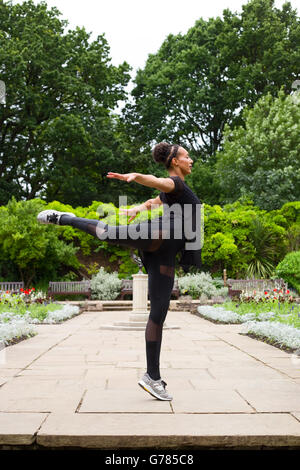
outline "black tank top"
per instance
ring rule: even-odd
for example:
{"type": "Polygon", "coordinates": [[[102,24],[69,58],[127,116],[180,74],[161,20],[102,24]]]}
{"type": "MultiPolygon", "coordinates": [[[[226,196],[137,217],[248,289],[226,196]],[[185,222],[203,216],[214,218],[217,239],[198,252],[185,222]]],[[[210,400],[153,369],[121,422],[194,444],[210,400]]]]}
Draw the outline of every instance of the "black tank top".
{"type": "Polygon", "coordinates": [[[194,266],[200,269],[202,268],[201,253],[204,232],[203,207],[200,200],[184,181],[178,176],[169,176],[174,182],[175,186],[174,190],[168,193],[162,192],[158,195],[163,203],[164,211],[168,212],[168,216],[172,218],[180,217],[184,227],[183,232],[183,236],[186,241],[184,247],[181,251],[181,258],[178,262],[185,272],[189,271],[190,266],[194,266]],[[172,204],[175,209],[172,211],[172,204]],[[176,207],[180,210],[176,211],[176,207]],[[186,247],[188,243],[190,247],[186,247]],[[194,236],[191,235],[193,231],[194,236]]]}

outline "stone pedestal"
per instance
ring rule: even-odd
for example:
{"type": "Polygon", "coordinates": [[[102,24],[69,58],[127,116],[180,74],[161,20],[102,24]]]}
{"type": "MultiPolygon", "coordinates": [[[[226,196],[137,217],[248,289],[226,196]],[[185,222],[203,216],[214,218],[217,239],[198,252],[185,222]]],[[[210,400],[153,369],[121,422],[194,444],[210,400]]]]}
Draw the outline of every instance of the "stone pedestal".
{"type": "MultiPolygon", "coordinates": [[[[122,321],[116,322],[112,325],[104,325],[99,329],[107,329],[111,330],[115,329],[120,330],[145,330],[150,312],[148,310],[148,275],[143,273],[138,273],[133,275],[133,298],[132,311],[129,317],[129,321],[122,321]]],[[[169,326],[164,324],[163,329],[178,329],[178,326],[169,326]]]]}
{"type": "Polygon", "coordinates": [[[148,297],[148,275],[143,273],[133,274],[133,298],[132,313],[134,317],[140,315],[148,315],[149,313],[147,309],[148,297]]]}

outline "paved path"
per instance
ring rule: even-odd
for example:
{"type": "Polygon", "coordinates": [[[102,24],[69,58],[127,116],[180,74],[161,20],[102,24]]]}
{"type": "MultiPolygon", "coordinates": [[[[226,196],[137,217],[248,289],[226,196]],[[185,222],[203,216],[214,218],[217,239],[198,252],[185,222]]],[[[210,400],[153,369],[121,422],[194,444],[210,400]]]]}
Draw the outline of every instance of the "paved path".
{"type": "Polygon", "coordinates": [[[187,312],[168,311],[167,323],[179,325],[181,329],[164,331],[161,362],[162,377],[168,384],[168,390],[174,397],[172,402],[158,402],[136,384],[145,370],[145,354],[144,333],[137,331],[107,331],[99,329],[101,325],[128,318],[129,312],[86,312],[59,325],[38,325],[38,335],[6,349],[6,362],[0,366],[0,445],[29,445],[33,443],[45,447],[76,446],[90,448],[155,448],[215,447],[300,446],[300,366],[292,361],[291,355],[267,344],[238,334],[242,327],[238,325],[217,325],[187,312]]]}

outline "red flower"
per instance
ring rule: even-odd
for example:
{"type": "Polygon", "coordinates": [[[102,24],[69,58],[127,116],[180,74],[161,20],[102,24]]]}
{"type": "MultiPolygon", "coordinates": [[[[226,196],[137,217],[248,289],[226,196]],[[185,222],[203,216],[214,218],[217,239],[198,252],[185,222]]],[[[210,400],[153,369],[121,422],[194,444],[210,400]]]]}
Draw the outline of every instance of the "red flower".
{"type": "Polygon", "coordinates": [[[9,294],[11,292],[7,290],[6,293],[9,294]]]}
{"type": "Polygon", "coordinates": [[[288,294],[291,292],[288,290],[285,292],[288,294]]]}
{"type": "Polygon", "coordinates": [[[22,292],[24,292],[24,289],[22,288],[19,290],[22,292]]]}
{"type": "Polygon", "coordinates": [[[266,295],[269,293],[266,291],[263,293],[266,295]]]}
{"type": "Polygon", "coordinates": [[[35,291],[35,288],[30,289],[33,291],[35,291]]]}
{"type": "Polygon", "coordinates": [[[278,292],[277,291],[276,287],[275,289],[273,289],[274,292],[278,292]]]}

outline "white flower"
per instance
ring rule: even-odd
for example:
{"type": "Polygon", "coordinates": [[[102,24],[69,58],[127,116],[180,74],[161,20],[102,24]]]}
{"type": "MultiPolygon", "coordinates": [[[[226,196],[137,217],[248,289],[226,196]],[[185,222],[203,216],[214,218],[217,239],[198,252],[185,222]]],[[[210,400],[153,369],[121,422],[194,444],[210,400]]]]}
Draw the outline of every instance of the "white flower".
{"type": "Polygon", "coordinates": [[[118,272],[111,273],[107,273],[102,266],[98,273],[93,277],[91,281],[92,297],[93,299],[104,300],[113,300],[117,298],[120,292],[122,284],[122,280],[118,278],[118,272]]]}
{"type": "Polygon", "coordinates": [[[268,319],[272,319],[275,315],[273,311],[268,312],[264,312],[257,315],[255,313],[239,314],[235,312],[227,310],[220,306],[216,307],[210,306],[199,306],[197,309],[200,314],[209,319],[221,321],[225,323],[243,323],[243,333],[250,333],[258,337],[265,337],[280,344],[280,345],[288,347],[292,349],[300,347],[300,329],[294,327],[280,322],[272,321],[268,321],[268,319]]]}
{"type": "Polygon", "coordinates": [[[79,312],[79,307],[68,304],[65,304],[62,309],[59,309],[54,311],[50,311],[47,316],[43,321],[43,323],[58,323],[71,317],[78,314],[79,312]]]}
{"type": "Polygon", "coordinates": [[[241,321],[241,315],[240,315],[235,312],[224,309],[226,308],[220,307],[216,307],[210,306],[204,305],[206,306],[199,306],[197,309],[199,313],[205,317],[220,321],[227,323],[240,323],[241,321]]]}
{"type": "Polygon", "coordinates": [[[224,287],[217,288],[213,282],[218,282],[213,279],[209,273],[202,272],[194,274],[189,273],[184,276],[178,278],[178,285],[181,293],[183,294],[187,292],[194,297],[200,298],[202,294],[206,295],[209,298],[216,296],[226,297],[228,293],[228,288],[223,286],[224,287]]]}
{"type": "Polygon", "coordinates": [[[34,324],[47,323],[52,323],[50,324],[58,323],[79,313],[79,307],[68,304],[65,304],[62,308],[59,304],[56,311],[49,311],[45,319],[41,321],[37,318],[32,318],[29,311],[22,315],[19,315],[11,311],[4,312],[0,314],[0,342],[3,340],[4,344],[8,344],[10,340],[26,336],[31,336],[36,334],[36,331],[32,325],[34,324]]]}
{"type": "Polygon", "coordinates": [[[282,345],[293,349],[300,347],[300,330],[289,325],[286,325],[280,322],[270,322],[266,321],[262,322],[250,321],[243,325],[244,332],[253,334],[259,337],[266,337],[282,345]]]}
{"type": "Polygon", "coordinates": [[[36,334],[36,330],[23,319],[17,318],[5,323],[0,323],[0,341],[3,341],[5,345],[11,340],[15,338],[19,338],[23,336],[31,336],[36,334]]]}

